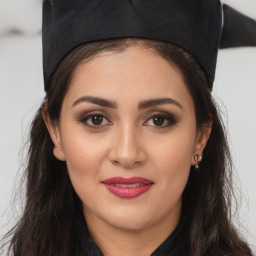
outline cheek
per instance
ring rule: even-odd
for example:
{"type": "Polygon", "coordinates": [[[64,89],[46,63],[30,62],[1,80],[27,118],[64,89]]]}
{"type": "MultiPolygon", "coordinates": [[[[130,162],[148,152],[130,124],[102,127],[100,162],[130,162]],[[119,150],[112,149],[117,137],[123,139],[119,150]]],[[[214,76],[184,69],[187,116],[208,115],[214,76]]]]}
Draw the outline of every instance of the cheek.
{"type": "Polygon", "coordinates": [[[158,162],[163,164],[174,168],[179,166],[186,165],[190,165],[191,163],[191,157],[193,152],[194,146],[195,137],[195,133],[194,133],[190,131],[182,132],[183,131],[179,131],[174,133],[169,136],[163,137],[160,141],[158,138],[158,143],[155,143],[154,150],[151,155],[155,155],[155,159],[158,162]]]}
{"type": "Polygon", "coordinates": [[[88,137],[82,128],[74,129],[71,127],[66,126],[63,132],[63,139],[62,144],[65,157],[70,178],[74,187],[76,191],[78,190],[82,190],[85,188],[89,188],[94,182],[98,182],[100,178],[99,173],[104,156],[103,157],[104,152],[103,151],[99,140],[88,137]]]}
{"type": "Polygon", "coordinates": [[[158,172],[159,179],[163,187],[170,189],[174,193],[181,193],[185,187],[188,177],[190,171],[192,155],[194,144],[194,133],[187,131],[185,133],[181,131],[176,133],[162,141],[159,141],[158,146],[154,147],[154,152],[152,152],[152,159],[154,159],[154,163],[155,168],[158,172]]]}
{"type": "Polygon", "coordinates": [[[73,139],[69,141],[69,140],[64,143],[64,152],[66,159],[66,161],[68,165],[70,170],[73,171],[73,170],[79,173],[85,173],[85,170],[90,170],[93,168],[92,164],[94,161],[94,159],[97,159],[97,152],[93,151],[91,147],[90,147],[84,143],[83,144],[83,140],[78,140],[74,137],[73,139]]]}
{"type": "Polygon", "coordinates": [[[90,143],[82,143],[81,138],[78,141],[75,139],[67,145],[65,153],[67,166],[68,171],[70,179],[74,189],[81,200],[83,204],[91,206],[90,208],[94,208],[95,201],[98,197],[100,180],[100,174],[102,158],[102,154],[98,148],[90,146],[89,147],[90,143]]]}

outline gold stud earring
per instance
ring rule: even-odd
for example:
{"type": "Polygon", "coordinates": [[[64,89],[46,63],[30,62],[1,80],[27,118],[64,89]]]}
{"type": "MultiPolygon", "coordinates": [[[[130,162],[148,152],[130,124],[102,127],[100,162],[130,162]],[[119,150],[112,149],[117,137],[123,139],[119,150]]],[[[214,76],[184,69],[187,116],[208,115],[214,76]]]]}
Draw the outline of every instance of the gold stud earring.
{"type": "Polygon", "coordinates": [[[194,156],[194,159],[196,163],[195,165],[195,169],[198,170],[199,168],[199,164],[202,160],[202,155],[198,154],[194,156]]]}

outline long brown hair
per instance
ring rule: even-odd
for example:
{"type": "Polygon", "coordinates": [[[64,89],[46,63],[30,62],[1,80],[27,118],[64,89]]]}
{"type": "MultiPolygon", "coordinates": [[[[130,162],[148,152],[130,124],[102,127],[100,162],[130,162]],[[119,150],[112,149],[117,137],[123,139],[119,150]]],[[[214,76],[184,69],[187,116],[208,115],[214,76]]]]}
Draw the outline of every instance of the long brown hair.
{"type": "Polygon", "coordinates": [[[42,117],[42,111],[48,111],[50,119],[58,121],[60,114],[63,99],[67,91],[75,69],[81,61],[86,61],[105,51],[120,52],[133,45],[140,44],[147,48],[153,49],[159,54],[180,69],[194,102],[198,130],[208,119],[210,113],[213,118],[212,132],[204,152],[204,158],[200,166],[200,171],[196,171],[191,167],[189,179],[183,194],[182,213],[191,217],[191,221],[189,229],[190,255],[195,256],[238,255],[242,256],[251,255],[246,243],[239,237],[231,221],[231,200],[233,192],[232,185],[232,164],[224,128],[217,107],[207,86],[207,81],[204,73],[194,58],[182,48],[170,43],[138,39],[118,39],[91,43],[77,47],[59,65],[52,78],[45,98],[32,123],[30,137],[29,159],[25,175],[27,181],[26,200],[25,209],[21,218],[14,228],[6,235],[10,237],[9,253],[16,256],[77,255],[86,255],[86,248],[90,240],[83,214],[81,201],[76,194],[69,179],[66,164],[57,160],[53,155],[53,145],[42,117]]]}

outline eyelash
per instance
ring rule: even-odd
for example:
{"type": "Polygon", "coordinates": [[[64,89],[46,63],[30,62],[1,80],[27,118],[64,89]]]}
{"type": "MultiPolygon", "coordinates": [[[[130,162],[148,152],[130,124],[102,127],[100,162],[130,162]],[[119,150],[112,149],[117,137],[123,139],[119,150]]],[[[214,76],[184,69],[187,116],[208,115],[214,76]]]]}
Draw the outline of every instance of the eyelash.
{"type": "Polygon", "coordinates": [[[155,112],[150,115],[150,117],[145,121],[147,122],[155,117],[160,117],[165,119],[165,121],[169,122],[166,125],[162,126],[152,126],[155,128],[159,129],[163,129],[171,126],[176,124],[177,122],[176,118],[171,114],[166,113],[162,112],[155,112]]]}
{"type": "MultiPolygon", "coordinates": [[[[102,113],[94,112],[92,113],[91,113],[82,117],[79,121],[80,122],[84,125],[92,129],[100,129],[106,126],[112,125],[112,124],[107,117],[105,117],[102,113]],[[110,124],[98,125],[94,125],[88,124],[88,119],[89,121],[92,117],[96,117],[94,116],[102,117],[102,118],[107,120],[110,124]]],[[[166,121],[168,122],[166,125],[162,126],[156,126],[158,125],[153,126],[154,128],[159,129],[163,129],[176,124],[177,122],[176,118],[172,115],[167,113],[161,112],[155,112],[150,115],[150,116],[143,124],[150,121],[151,120],[155,117],[159,117],[164,118],[165,123],[166,121]]],[[[151,125],[147,125],[145,126],[149,126],[151,125]]]]}
{"type": "Polygon", "coordinates": [[[105,117],[102,113],[94,112],[92,113],[91,113],[82,117],[79,121],[84,125],[92,129],[100,129],[105,126],[111,125],[112,124],[107,117],[105,117]],[[110,124],[100,125],[91,125],[87,123],[89,119],[96,116],[98,116],[103,118],[104,119],[109,120],[107,121],[111,123],[110,124]]]}

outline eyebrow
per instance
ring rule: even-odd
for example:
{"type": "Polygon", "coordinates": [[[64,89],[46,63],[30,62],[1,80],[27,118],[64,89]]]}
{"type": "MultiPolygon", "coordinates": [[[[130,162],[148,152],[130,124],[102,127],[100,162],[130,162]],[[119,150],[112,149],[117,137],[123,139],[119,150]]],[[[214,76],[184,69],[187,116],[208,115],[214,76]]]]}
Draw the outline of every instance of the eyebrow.
{"type": "Polygon", "coordinates": [[[104,99],[99,97],[85,96],[83,97],[82,97],[76,100],[72,105],[72,107],[73,107],[79,104],[79,103],[86,102],[87,102],[99,105],[99,106],[111,108],[117,108],[117,104],[115,102],[104,99]]]}
{"type": "MultiPolygon", "coordinates": [[[[117,107],[117,103],[113,101],[108,100],[100,97],[84,96],[75,101],[72,105],[72,107],[73,107],[79,104],[79,103],[86,102],[92,103],[103,107],[112,108],[116,109],[117,107]]],[[[142,101],[138,104],[138,108],[139,110],[148,108],[159,105],[167,104],[171,104],[175,105],[180,108],[183,109],[182,105],[177,101],[173,99],[169,98],[159,98],[155,99],[151,99],[143,101],[142,101]]]]}
{"type": "Polygon", "coordinates": [[[182,105],[177,101],[173,99],[169,98],[160,98],[158,99],[152,99],[143,101],[139,103],[138,108],[139,110],[152,107],[153,106],[161,105],[166,104],[173,104],[182,109],[183,109],[182,105]]]}

